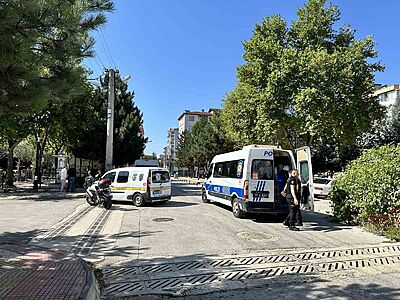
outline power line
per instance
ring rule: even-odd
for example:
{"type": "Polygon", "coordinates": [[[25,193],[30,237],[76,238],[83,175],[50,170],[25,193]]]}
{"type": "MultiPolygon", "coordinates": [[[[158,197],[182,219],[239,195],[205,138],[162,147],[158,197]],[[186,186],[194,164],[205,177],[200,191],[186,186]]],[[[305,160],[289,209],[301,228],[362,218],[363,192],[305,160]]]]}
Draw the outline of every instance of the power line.
{"type": "Polygon", "coordinates": [[[96,69],[94,65],[90,59],[88,58],[86,61],[88,62],[90,66],[92,71],[94,72],[95,68],[96,69]]]}
{"type": "Polygon", "coordinates": [[[95,61],[95,62],[99,65],[100,69],[106,69],[105,66],[100,58],[100,57],[95,56],[93,57],[95,61]],[[100,64],[99,62],[100,60],[100,64]]]}
{"type": "Polygon", "coordinates": [[[102,32],[102,31],[101,27],[100,29],[96,31],[99,33],[99,37],[104,51],[109,61],[110,65],[114,65],[114,66],[116,69],[116,65],[114,61],[108,46],[107,40],[105,38],[102,32]]]}
{"type": "Polygon", "coordinates": [[[116,67],[116,65],[109,47],[108,44],[107,40],[104,35],[103,32],[102,28],[99,29],[100,33],[100,34],[103,40],[106,47],[107,52],[109,55],[111,59],[111,61],[114,66],[115,69],[116,67]]]}

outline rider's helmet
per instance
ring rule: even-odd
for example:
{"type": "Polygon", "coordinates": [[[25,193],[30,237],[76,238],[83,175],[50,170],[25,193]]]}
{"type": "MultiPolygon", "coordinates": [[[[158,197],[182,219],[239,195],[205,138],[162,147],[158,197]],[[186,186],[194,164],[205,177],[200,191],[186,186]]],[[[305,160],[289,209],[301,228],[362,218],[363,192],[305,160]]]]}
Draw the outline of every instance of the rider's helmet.
{"type": "Polygon", "coordinates": [[[111,179],[107,178],[103,178],[105,179],[101,179],[98,184],[99,187],[102,188],[106,188],[110,186],[112,182],[111,179]]]}

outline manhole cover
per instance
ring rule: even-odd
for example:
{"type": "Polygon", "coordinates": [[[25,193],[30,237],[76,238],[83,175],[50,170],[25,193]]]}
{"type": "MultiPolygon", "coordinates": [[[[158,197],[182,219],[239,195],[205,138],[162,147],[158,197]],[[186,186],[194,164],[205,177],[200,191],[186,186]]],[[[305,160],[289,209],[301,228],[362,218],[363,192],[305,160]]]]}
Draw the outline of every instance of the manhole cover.
{"type": "Polygon", "coordinates": [[[157,222],[170,222],[174,220],[174,218],[164,217],[159,217],[161,218],[156,218],[152,219],[152,221],[157,222]]]}
{"type": "Polygon", "coordinates": [[[273,235],[260,232],[239,232],[238,235],[240,238],[254,242],[263,243],[261,242],[270,241],[277,241],[278,239],[278,237],[274,236],[273,235]]]}

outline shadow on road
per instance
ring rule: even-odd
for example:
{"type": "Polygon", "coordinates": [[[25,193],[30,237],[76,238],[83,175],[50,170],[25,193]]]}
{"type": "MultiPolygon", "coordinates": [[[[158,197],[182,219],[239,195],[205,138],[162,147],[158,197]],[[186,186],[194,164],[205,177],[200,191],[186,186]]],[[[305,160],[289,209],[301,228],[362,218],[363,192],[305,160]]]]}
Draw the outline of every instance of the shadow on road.
{"type": "Polygon", "coordinates": [[[6,232],[0,233],[0,243],[11,242],[22,244],[32,243],[36,245],[54,250],[74,253],[85,258],[87,257],[95,260],[100,259],[104,256],[133,257],[137,255],[144,254],[144,251],[150,249],[147,247],[141,247],[138,242],[140,237],[141,238],[159,233],[159,231],[141,231],[140,233],[137,231],[127,231],[114,234],[93,234],[71,235],[67,236],[61,233],[41,238],[37,238],[42,234],[51,233],[51,230],[37,229],[31,231],[21,232],[6,232]],[[131,239],[132,243],[128,246],[115,246],[115,242],[119,239],[131,239]]]}
{"type": "MultiPolygon", "coordinates": [[[[350,230],[353,226],[340,223],[334,220],[332,216],[321,213],[302,210],[303,221],[304,227],[300,227],[302,231],[311,231],[330,232],[344,230],[350,230]]],[[[257,223],[276,224],[282,223],[286,217],[286,216],[270,214],[260,214],[248,213],[244,219],[245,220],[252,221],[257,223]]],[[[211,204],[219,208],[217,209],[223,209],[227,211],[232,212],[231,208],[225,205],[215,202],[211,202],[211,204]]]]}

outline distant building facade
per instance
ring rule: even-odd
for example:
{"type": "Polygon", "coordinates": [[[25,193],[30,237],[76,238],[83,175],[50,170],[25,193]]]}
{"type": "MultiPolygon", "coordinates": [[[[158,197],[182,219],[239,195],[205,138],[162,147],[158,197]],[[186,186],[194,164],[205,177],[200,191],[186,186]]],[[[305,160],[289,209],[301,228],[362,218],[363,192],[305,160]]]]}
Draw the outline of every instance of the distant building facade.
{"type": "Polygon", "coordinates": [[[168,168],[169,169],[171,173],[173,173],[175,169],[173,165],[173,163],[176,158],[176,149],[178,145],[179,141],[179,129],[177,128],[169,128],[167,131],[167,147],[164,148],[164,157],[166,168],[168,168]]]}
{"type": "Polygon", "coordinates": [[[212,111],[207,112],[203,111],[193,111],[187,110],[181,114],[178,118],[179,126],[179,134],[181,134],[185,131],[191,131],[194,124],[198,121],[202,119],[210,117],[213,113],[212,111]]]}
{"type": "Polygon", "coordinates": [[[400,85],[382,86],[377,85],[375,92],[374,91],[373,96],[378,97],[380,104],[386,107],[388,112],[388,115],[391,116],[393,115],[393,109],[395,105],[399,105],[400,101],[400,85]]]}

